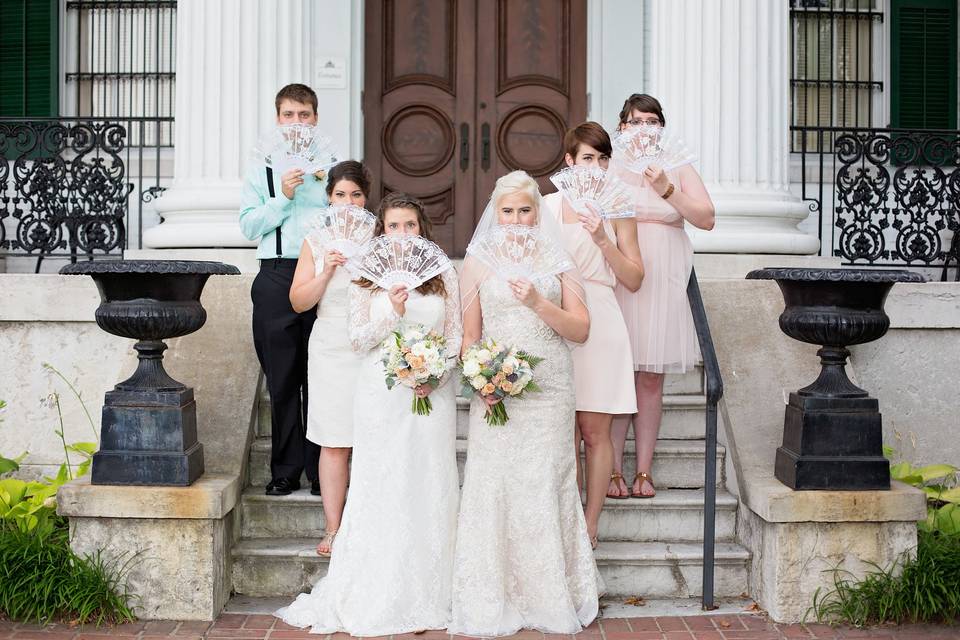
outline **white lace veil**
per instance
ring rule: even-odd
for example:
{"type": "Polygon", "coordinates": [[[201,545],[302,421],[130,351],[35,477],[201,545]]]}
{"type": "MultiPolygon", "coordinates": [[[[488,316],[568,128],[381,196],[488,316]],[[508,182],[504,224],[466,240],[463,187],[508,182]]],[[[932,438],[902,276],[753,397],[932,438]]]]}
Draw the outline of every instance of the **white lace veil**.
{"type": "Polygon", "coordinates": [[[497,202],[504,196],[523,191],[532,196],[537,213],[537,221],[535,238],[537,255],[530,280],[535,284],[549,277],[557,277],[568,290],[585,302],[585,295],[581,277],[573,261],[564,249],[561,221],[546,210],[536,181],[523,171],[517,170],[500,178],[468,245],[460,276],[460,288],[462,309],[465,313],[470,306],[478,301],[480,289],[491,278],[500,278],[502,272],[494,262],[497,258],[482,249],[483,244],[501,230],[496,208],[497,202]]]}

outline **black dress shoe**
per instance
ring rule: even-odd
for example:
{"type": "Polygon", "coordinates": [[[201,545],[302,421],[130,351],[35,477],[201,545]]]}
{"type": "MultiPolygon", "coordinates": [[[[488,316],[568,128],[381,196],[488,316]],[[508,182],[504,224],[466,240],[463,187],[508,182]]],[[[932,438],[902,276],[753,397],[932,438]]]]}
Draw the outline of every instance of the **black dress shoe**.
{"type": "Polygon", "coordinates": [[[289,494],[300,489],[300,484],[299,480],[293,480],[286,478],[279,478],[271,481],[267,486],[265,491],[266,495],[277,496],[289,495],[289,494]]]}
{"type": "Polygon", "coordinates": [[[313,480],[311,484],[311,489],[310,491],[311,495],[317,496],[321,495],[321,492],[319,480],[313,480]]]}

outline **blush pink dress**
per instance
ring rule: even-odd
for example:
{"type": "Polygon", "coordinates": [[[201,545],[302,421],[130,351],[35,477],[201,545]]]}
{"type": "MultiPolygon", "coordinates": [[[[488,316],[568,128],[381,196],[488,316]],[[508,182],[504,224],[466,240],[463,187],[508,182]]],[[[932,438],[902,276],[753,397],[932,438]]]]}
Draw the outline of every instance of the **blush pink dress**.
{"type": "MultiPolygon", "coordinates": [[[[684,220],[674,207],[646,185],[643,176],[617,167],[613,160],[610,169],[635,188],[637,207],[636,219],[639,245],[646,275],[638,292],[631,292],[620,284],[616,285],[616,294],[630,337],[634,370],[655,373],[682,373],[695,367],[701,356],[686,291],[693,264],[693,247],[684,229],[684,220]]],[[[681,190],[679,177],[673,172],[667,173],[677,192],[681,190]]]]}
{"type": "MultiPolygon", "coordinates": [[[[565,223],[562,216],[563,199],[559,192],[544,197],[545,209],[562,224],[564,246],[576,265],[582,277],[590,319],[590,333],[587,341],[581,345],[572,345],[572,351],[576,399],[576,410],[609,414],[631,414],[637,411],[628,333],[614,290],[617,281],[611,268],[588,233],[579,222],[565,223]]],[[[611,223],[605,221],[604,226],[609,237],[614,240],[615,236],[611,223]]]]}

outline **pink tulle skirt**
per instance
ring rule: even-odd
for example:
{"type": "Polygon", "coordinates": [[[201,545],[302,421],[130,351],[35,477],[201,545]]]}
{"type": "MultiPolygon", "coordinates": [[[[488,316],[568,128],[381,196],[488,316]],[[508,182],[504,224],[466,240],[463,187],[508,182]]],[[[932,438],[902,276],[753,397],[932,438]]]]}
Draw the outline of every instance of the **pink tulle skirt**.
{"type": "Polygon", "coordinates": [[[681,227],[657,222],[638,221],[638,240],[645,272],[643,284],[634,294],[618,283],[615,293],[623,314],[630,340],[634,370],[655,373],[682,373],[693,368],[701,358],[694,325],[686,294],[687,283],[693,266],[693,249],[689,238],[681,227]]]}

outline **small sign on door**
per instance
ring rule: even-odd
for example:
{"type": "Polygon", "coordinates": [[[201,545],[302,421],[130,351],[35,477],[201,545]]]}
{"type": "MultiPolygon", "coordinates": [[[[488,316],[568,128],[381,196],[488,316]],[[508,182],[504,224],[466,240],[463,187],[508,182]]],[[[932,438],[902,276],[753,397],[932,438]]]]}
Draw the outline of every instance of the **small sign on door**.
{"type": "Polygon", "coordinates": [[[318,89],[343,89],[347,88],[347,80],[346,59],[342,57],[327,56],[319,58],[318,67],[314,88],[318,89]]]}

